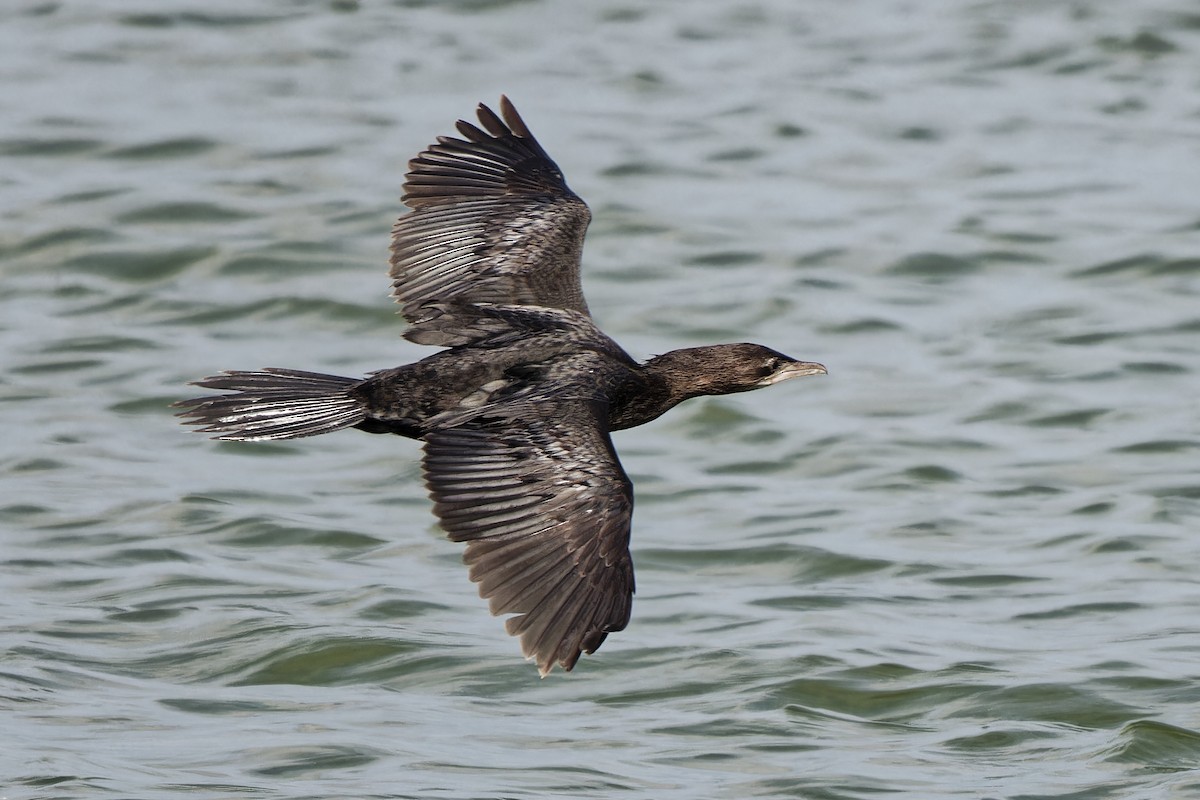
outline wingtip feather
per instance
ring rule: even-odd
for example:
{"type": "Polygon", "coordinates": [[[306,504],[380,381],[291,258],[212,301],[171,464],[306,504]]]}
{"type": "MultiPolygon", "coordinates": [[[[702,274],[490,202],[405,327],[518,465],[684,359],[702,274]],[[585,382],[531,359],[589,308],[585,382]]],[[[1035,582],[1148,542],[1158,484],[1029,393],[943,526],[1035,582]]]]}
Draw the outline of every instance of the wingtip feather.
{"type": "Polygon", "coordinates": [[[506,95],[502,94],[499,103],[501,115],[511,131],[516,135],[522,138],[529,139],[534,138],[514,105],[506,95]]]}

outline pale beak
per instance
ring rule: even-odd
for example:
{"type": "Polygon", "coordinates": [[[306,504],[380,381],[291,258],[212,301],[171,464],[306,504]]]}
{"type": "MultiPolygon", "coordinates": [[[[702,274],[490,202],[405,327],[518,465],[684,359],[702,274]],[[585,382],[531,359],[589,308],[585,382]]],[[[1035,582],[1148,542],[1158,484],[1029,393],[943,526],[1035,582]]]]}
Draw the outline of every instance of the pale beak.
{"type": "Polygon", "coordinates": [[[819,374],[827,374],[828,370],[824,365],[814,362],[795,361],[786,365],[767,379],[766,385],[771,385],[794,378],[819,374]]]}

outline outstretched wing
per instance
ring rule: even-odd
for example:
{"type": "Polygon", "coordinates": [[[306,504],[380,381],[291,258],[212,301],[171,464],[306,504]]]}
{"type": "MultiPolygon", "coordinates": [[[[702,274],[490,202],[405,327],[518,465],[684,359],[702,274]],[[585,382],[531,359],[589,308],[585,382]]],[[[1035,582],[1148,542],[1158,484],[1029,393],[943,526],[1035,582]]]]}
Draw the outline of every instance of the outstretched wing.
{"type": "Polygon", "coordinates": [[[546,306],[588,313],[580,282],[580,257],[585,233],[591,217],[586,204],[568,188],[560,170],[536,141],[509,100],[501,96],[499,116],[482,103],[476,110],[481,128],[461,120],[456,125],[463,138],[442,137],[410,162],[402,200],[414,211],[400,218],[393,229],[391,267],[394,299],[401,304],[401,313],[411,322],[425,303],[454,301],[546,306]]]}
{"type": "Polygon", "coordinates": [[[633,502],[631,483],[620,465],[602,423],[605,414],[594,400],[572,399],[557,402],[522,405],[504,417],[481,416],[458,427],[436,431],[425,436],[424,471],[437,516],[452,540],[466,542],[465,560],[493,614],[518,614],[505,622],[508,633],[520,637],[522,649],[545,677],[556,663],[569,672],[583,652],[595,651],[610,632],[623,630],[630,617],[634,578],[628,546],[633,502]]]}

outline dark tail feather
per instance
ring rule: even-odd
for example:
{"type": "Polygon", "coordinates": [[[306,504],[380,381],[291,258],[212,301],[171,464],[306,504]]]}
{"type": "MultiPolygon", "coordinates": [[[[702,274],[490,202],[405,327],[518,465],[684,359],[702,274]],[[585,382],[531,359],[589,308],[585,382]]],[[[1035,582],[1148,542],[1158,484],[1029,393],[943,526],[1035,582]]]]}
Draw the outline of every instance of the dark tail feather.
{"type": "Polygon", "coordinates": [[[211,389],[232,390],[232,394],[207,396],[178,402],[172,406],[185,409],[177,414],[185,419],[185,424],[202,426],[199,432],[215,434],[214,439],[245,441],[279,440],[317,435],[357,425],[366,419],[366,413],[360,401],[347,391],[362,380],[294,370],[268,368],[261,371],[230,371],[198,381],[192,384],[211,389]]]}

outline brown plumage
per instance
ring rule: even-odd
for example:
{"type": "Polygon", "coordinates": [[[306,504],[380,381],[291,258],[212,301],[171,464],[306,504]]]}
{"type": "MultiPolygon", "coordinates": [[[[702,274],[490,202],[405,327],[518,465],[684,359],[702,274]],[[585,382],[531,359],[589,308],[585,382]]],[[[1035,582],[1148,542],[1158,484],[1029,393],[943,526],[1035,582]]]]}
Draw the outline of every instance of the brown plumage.
{"type": "Polygon", "coordinates": [[[179,402],[181,417],[218,439],[251,441],[299,438],[351,427],[424,440],[424,475],[437,517],[452,540],[466,543],[465,562],[494,614],[513,614],[505,624],[544,677],[556,664],[567,671],[629,621],[635,580],[628,546],[633,502],[632,487],[613,448],[609,432],[647,423],[688,397],[746,391],[826,369],[754,344],[713,345],[672,351],[640,364],[594,325],[580,285],[580,253],[590,214],[504,96],[499,116],[482,104],[477,110],[480,127],[459,120],[462,139],[443,137],[411,161],[403,200],[412,210],[393,227],[391,266],[393,294],[410,326],[404,335],[414,342],[448,348],[422,360],[357,379],[291,370],[232,371],[196,382],[199,386],[233,392],[179,402]]]}

